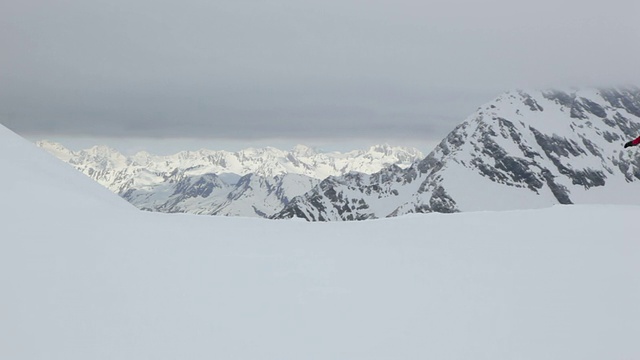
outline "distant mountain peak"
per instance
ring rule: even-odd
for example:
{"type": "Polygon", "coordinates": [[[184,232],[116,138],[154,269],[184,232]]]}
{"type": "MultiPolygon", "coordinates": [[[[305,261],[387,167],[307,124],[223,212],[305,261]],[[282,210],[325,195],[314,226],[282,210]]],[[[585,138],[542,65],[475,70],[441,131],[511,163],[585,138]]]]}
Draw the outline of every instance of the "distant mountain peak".
{"type": "Polygon", "coordinates": [[[294,156],[303,157],[311,157],[318,154],[319,152],[315,149],[311,147],[305,145],[297,144],[299,145],[295,145],[292,149],[291,152],[294,156]]]}

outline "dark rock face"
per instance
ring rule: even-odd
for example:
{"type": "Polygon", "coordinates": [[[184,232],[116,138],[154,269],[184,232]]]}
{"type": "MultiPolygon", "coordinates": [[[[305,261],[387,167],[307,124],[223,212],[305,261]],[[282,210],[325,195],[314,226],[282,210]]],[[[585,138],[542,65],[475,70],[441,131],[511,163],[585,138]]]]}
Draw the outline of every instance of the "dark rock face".
{"type": "Polygon", "coordinates": [[[604,100],[610,105],[615,108],[619,108],[623,109],[630,114],[636,117],[640,117],[640,89],[636,87],[624,89],[601,89],[600,92],[604,100]]]}
{"type": "Polygon", "coordinates": [[[446,191],[442,186],[438,186],[433,190],[432,195],[429,201],[430,208],[427,212],[453,213],[458,211],[456,207],[456,202],[448,195],[446,191]]]}
{"type": "Polygon", "coordinates": [[[568,108],[572,108],[574,103],[575,97],[567,93],[560,91],[553,90],[547,91],[542,93],[543,97],[549,100],[556,102],[556,103],[568,108]]]}
{"type": "MultiPolygon", "coordinates": [[[[475,157],[471,162],[483,176],[490,178],[494,182],[509,184],[513,186],[526,186],[533,191],[542,187],[543,183],[538,178],[531,168],[537,166],[533,159],[536,154],[529,149],[525,149],[526,153],[532,157],[528,158],[520,158],[509,155],[506,150],[496,143],[491,137],[486,134],[479,138],[479,144],[482,146],[476,149],[485,156],[479,157],[475,157]]],[[[521,138],[512,127],[508,126],[513,124],[501,118],[501,124],[507,125],[511,138],[517,141],[521,138]]]]}
{"type": "Polygon", "coordinates": [[[640,125],[636,122],[631,121],[629,118],[625,117],[618,112],[610,119],[612,120],[606,119],[604,120],[606,124],[615,129],[618,129],[622,131],[626,137],[635,138],[640,131],[640,125]]]}
{"type": "Polygon", "coordinates": [[[524,105],[528,106],[531,111],[543,111],[544,109],[528,94],[522,91],[519,91],[520,96],[522,96],[524,105]]]}
{"type": "Polygon", "coordinates": [[[581,103],[584,110],[588,113],[590,113],[600,118],[604,118],[608,115],[607,114],[603,107],[600,105],[590,100],[586,99],[582,98],[584,99],[581,99],[581,103]]]}
{"type": "Polygon", "coordinates": [[[542,174],[546,181],[547,185],[556,199],[557,199],[559,203],[564,205],[573,204],[569,196],[569,191],[565,186],[558,184],[554,181],[555,177],[548,169],[543,169],[542,174]]]}
{"type": "Polygon", "coordinates": [[[208,197],[215,187],[220,187],[221,183],[215,174],[207,174],[196,178],[186,177],[177,182],[173,195],[181,195],[185,198],[202,197],[208,197]]]}
{"type": "Polygon", "coordinates": [[[543,150],[547,156],[551,158],[568,157],[571,155],[575,157],[580,155],[583,151],[576,143],[556,135],[544,135],[531,126],[530,129],[534,135],[537,143],[543,150]]]}
{"type": "Polygon", "coordinates": [[[598,149],[597,145],[593,142],[587,138],[583,137],[582,138],[582,142],[585,148],[588,150],[591,155],[596,156],[602,159],[602,154],[598,149]]]}
{"type": "MultiPolygon", "coordinates": [[[[570,178],[575,185],[580,185],[588,188],[598,186],[604,186],[606,177],[602,171],[588,169],[580,171],[573,170],[562,163],[559,158],[563,157],[567,158],[571,156],[576,157],[582,155],[586,155],[586,152],[575,142],[555,136],[550,137],[544,135],[532,128],[532,130],[538,143],[543,149],[547,156],[557,168],[560,173],[570,178]]],[[[592,152],[599,152],[593,143],[589,141],[585,147],[592,152]]]]}

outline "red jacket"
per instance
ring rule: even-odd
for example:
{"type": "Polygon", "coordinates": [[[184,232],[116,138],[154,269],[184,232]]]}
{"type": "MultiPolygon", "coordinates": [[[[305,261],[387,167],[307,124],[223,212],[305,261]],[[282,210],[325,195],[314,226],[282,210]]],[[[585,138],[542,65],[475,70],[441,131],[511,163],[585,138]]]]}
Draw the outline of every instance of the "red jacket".
{"type": "Polygon", "coordinates": [[[633,146],[635,146],[639,144],[640,144],[640,137],[637,138],[632,141],[631,142],[633,146]]]}

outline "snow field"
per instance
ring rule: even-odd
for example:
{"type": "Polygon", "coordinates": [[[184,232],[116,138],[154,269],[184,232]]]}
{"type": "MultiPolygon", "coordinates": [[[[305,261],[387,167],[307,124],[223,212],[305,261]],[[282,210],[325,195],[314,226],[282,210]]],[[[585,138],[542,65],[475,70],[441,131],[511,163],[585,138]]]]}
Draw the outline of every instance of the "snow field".
{"type": "Polygon", "coordinates": [[[640,206],[559,206],[536,210],[410,215],[397,218],[362,222],[314,223],[140,212],[93,181],[0,127],[0,162],[6,175],[0,178],[3,202],[0,214],[0,358],[5,359],[381,359],[631,359],[640,357],[640,245],[633,226],[640,215],[640,206]]]}
{"type": "Polygon", "coordinates": [[[366,222],[318,223],[143,213],[107,218],[73,214],[75,226],[62,226],[57,215],[37,219],[38,226],[3,225],[0,280],[3,285],[1,337],[0,357],[15,359],[117,359],[230,358],[238,359],[361,358],[529,359],[552,358],[575,359],[632,358],[639,353],[640,247],[630,234],[632,221],[640,215],[639,207],[607,206],[558,207],[525,211],[418,215],[366,222]]]}

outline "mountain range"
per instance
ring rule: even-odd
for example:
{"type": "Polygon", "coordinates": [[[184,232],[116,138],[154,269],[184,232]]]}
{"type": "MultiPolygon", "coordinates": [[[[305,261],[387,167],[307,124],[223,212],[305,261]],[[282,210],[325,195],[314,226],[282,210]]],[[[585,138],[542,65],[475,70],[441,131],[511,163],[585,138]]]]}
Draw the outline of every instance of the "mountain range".
{"type": "Polygon", "coordinates": [[[371,174],[391,165],[407,168],[424,156],[418,149],[385,145],[373,146],[366,150],[357,150],[345,153],[334,152],[326,153],[301,145],[296,146],[289,152],[270,147],[259,149],[250,148],[236,152],[207,150],[185,151],[170,156],[160,156],[142,152],[129,156],[106,146],[95,146],[87,150],[72,151],[57,143],[40,140],[37,145],[63,160],[142,210],[174,213],[178,212],[213,215],[270,217],[282,210],[290,200],[309,191],[327,176],[339,176],[351,173],[371,174]]]}
{"type": "Polygon", "coordinates": [[[416,149],[383,145],[346,153],[323,153],[301,145],[290,151],[267,148],[233,152],[204,150],[180,153],[170,156],[156,156],[143,152],[128,157],[103,145],[75,152],[55,143],[43,141],[37,144],[110,189],[140,209],[164,212],[182,212],[212,215],[256,216],[276,219],[298,217],[313,221],[358,220],[398,216],[411,213],[525,209],[547,207],[556,204],[602,203],[639,204],[640,159],[635,148],[622,149],[623,143],[640,135],[640,90],[636,87],[559,90],[508,91],[482,106],[452,131],[425,157],[416,149]]]}

